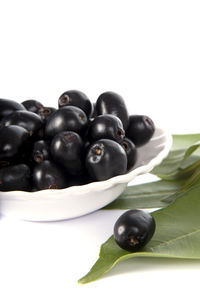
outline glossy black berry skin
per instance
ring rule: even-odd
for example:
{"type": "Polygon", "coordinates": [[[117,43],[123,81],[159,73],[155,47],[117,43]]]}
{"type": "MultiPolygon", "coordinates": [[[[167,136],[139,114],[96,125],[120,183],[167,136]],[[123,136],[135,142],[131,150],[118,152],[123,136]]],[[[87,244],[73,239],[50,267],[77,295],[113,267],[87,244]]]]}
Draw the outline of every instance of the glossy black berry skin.
{"type": "Polygon", "coordinates": [[[43,140],[38,140],[40,141],[36,141],[33,146],[32,158],[35,163],[40,163],[44,161],[45,160],[49,160],[50,158],[50,149],[49,144],[48,142],[43,140]]]}
{"type": "Polygon", "coordinates": [[[12,113],[3,119],[2,122],[3,126],[16,125],[24,128],[29,132],[30,136],[31,136],[37,133],[42,126],[42,121],[40,117],[36,114],[32,112],[28,111],[25,111],[19,110],[12,113]]]}
{"type": "Polygon", "coordinates": [[[52,114],[56,112],[57,110],[56,108],[52,107],[44,107],[40,109],[37,113],[41,118],[43,123],[42,127],[39,130],[37,136],[38,138],[36,139],[44,139],[45,137],[45,128],[47,120],[52,116],[52,114]]]}
{"type": "Polygon", "coordinates": [[[48,160],[46,160],[36,165],[33,171],[33,186],[36,190],[51,189],[60,189],[65,188],[68,186],[68,182],[66,174],[63,170],[63,169],[53,162],[48,160]]]}
{"type": "Polygon", "coordinates": [[[38,113],[38,112],[42,107],[43,109],[43,107],[42,103],[36,100],[33,100],[29,99],[31,100],[26,100],[22,102],[22,104],[26,109],[27,110],[34,113],[38,113]]]}
{"type": "Polygon", "coordinates": [[[92,179],[87,175],[89,174],[82,174],[80,175],[76,175],[72,176],[74,175],[69,176],[69,180],[68,181],[69,187],[72,186],[78,186],[87,184],[92,182],[92,179]]]}
{"type": "Polygon", "coordinates": [[[92,119],[96,118],[97,117],[96,104],[97,103],[92,103],[93,107],[93,111],[91,116],[89,117],[92,119]]]}
{"type": "Polygon", "coordinates": [[[0,169],[0,191],[25,191],[29,191],[30,189],[30,183],[31,173],[29,167],[25,164],[17,164],[19,165],[15,165],[6,167],[0,169]]]}
{"type": "Polygon", "coordinates": [[[88,137],[90,141],[95,141],[101,139],[111,139],[120,142],[124,139],[125,135],[125,133],[121,120],[117,117],[113,115],[105,114],[106,115],[101,115],[96,117],[91,123],[89,127],[88,133],[88,137]]]}
{"type": "Polygon", "coordinates": [[[129,120],[129,116],[125,103],[123,99],[119,94],[110,91],[104,93],[99,96],[96,103],[96,107],[97,115],[111,114],[117,116],[122,122],[125,131],[127,129],[129,120]]]}
{"type": "Polygon", "coordinates": [[[151,118],[147,116],[143,115],[131,115],[129,118],[129,125],[126,131],[126,136],[133,141],[133,142],[137,147],[145,144],[150,140],[153,135],[155,130],[155,126],[151,118]]]}
{"type": "Polygon", "coordinates": [[[92,116],[93,108],[92,104],[89,99],[83,92],[76,90],[70,90],[65,92],[59,97],[58,103],[59,107],[59,108],[70,105],[71,106],[75,106],[83,110],[88,117],[92,116]]]}
{"type": "Polygon", "coordinates": [[[26,110],[24,106],[21,104],[12,100],[2,99],[0,99],[0,121],[5,117],[12,113],[13,112],[19,110],[26,110]]]}
{"type": "Polygon", "coordinates": [[[32,99],[23,101],[21,104],[11,100],[0,99],[0,174],[5,177],[0,179],[0,190],[21,190],[34,191],[46,189],[60,189],[76,185],[82,185],[97,181],[106,180],[115,176],[122,175],[132,170],[136,164],[139,147],[148,142],[154,134],[155,128],[153,121],[149,117],[142,115],[129,115],[124,100],[119,94],[109,91],[101,94],[95,103],[90,101],[87,95],[77,90],[68,90],[59,97],[57,108],[45,106],[40,102],[32,99]]]}
{"type": "Polygon", "coordinates": [[[45,137],[51,139],[57,134],[63,131],[73,131],[79,134],[83,134],[87,127],[88,121],[86,114],[80,108],[73,106],[65,106],[57,111],[51,115],[47,121],[45,128],[45,137]]]}
{"type": "Polygon", "coordinates": [[[125,137],[121,143],[120,144],[124,149],[126,153],[127,157],[127,171],[128,171],[133,168],[133,167],[135,164],[137,157],[137,149],[135,145],[131,140],[126,137],[125,137]]]}
{"type": "Polygon", "coordinates": [[[45,107],[41,108],[38,112],[38,113],[41,118],[43,122],[46,122],[53,113],[57,111],[57,109],[53,107],[45,107]]]}
{"type": "Polygon", "coordinates": [[[19,126],[11,125],[13,126],[4,127],[0,129],[0,165],[2,164],[6,165],[7,160],[8,162],[20,157],[22,158],[24,154],[26,154],[28,143],[29,145],[30,136],[27,130],[19,126]]]}
{"type": "Polygon", "coordinates": [[[86,156],[86,166],[88,173],[94,180],[99,181],[106,180],[112,177],[119,175],[125,174],[127,169],[127,157],[123,147],[116,142],[112,140],[106,139],[102,139],[93,143],[90,147],[86,156]]]}
{"type": "Polygon", "coordinates": [[[131,252],[135,252],[141,249],[149,242],[153,235],[155,231],[155,227],[156,227],[154,218],[148,213],[141,210],[135,210],[131,210],[127,211],[119,217],[114,226],[114,238],[117,244],[123,249],[131,252]]]}
{"type": "Polygon", "coordinates": [[[56,135],[53,139],[51,143],[50,150],[54,161],[59,164],[63,166],[69,174],[76,175],[78,175],[82,173],[84,169],[84,147],[82,139],[77,133],[70,131],[65,131],[56,135]]]}

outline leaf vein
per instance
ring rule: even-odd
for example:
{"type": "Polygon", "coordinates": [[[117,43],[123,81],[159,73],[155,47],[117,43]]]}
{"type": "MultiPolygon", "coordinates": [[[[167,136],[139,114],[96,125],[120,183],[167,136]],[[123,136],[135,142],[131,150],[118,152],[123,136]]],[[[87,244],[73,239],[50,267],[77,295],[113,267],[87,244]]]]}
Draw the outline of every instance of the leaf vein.
{"type": "Polygon", "coordinates": [[[118,198],[124,197],[122,198],[129,197],[136,197],[143,196],[147,196],[151,195],[152,196],[163,195],[167,195],[177,191],[177,189],[173,189],[175,190],[171,190],[168,192],[164,192],[150,193],[152,192],[139,194],[132,195],[130,194],[131,195],[126,194],[128,195],[124,194],[126,195],[120,195],[122,196],[118,198]]]}
{"type": "Polygon", "coordinates": [[[156,246],[151,248],[152,249],[156,249],[157,247],[161,247],[163,246],[171,243],[184,238],[190,236],[199,232],[200,232],[200,228],[192,232],[187,233],[183,235],[170,240],[164,242],[156,246]]]}

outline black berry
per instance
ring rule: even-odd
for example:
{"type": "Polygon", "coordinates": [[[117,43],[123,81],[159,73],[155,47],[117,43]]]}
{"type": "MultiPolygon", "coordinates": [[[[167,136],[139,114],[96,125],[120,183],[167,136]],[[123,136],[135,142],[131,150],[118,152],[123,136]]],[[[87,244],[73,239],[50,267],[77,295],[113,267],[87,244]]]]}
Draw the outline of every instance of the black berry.
{"type": "Polygon", "coordinates": [[[38,140],[40,141],[36,141],[33,146],[32,159],[35,161],[33,162],[39,163],[43,162],[45,160],[49,160],[50,158],[50,150],[48,142],[43,140],[38,140]]]}
{"type": "Polygon", "coordinates": [[[114,226],[114,238],[117,244],[123,249],[132,252],[138,251],[142,248],[149,242],[153,235],[155,231],[155,221],[153,217],[148,213],[141,210],[138,210],[130,210],[121,215],[116,222],[114,226]]]}
{"type": "Polygon", "coordinates": [[[97,115],[111,114],[117,116],[122,122],[124,129],[126,130],[128,126],[129,118],[128,112],[124,101],[122,97],[118,94],[113,92],[105,92],[99,96],[96,103],[96,107],[97,115]]]}
{"type": "Polygon", "coordinates": [[[93,108],[92,104],[89,99],[83,92],[76,90],[70,90],[65,92],[59,97],[58,103],[59,107],[60,108],[66,106],[75,106],[83,110],[88,117],[92,116],[93,108]]]}
{"type": "Polygon", "coordinates": [[[106,115],[101,115],[96,117],[91,123],[89,127],[88,136],[89,140],[93,141],[101,139],[110,139],[114,140],[118,142],[121,142],[125,136],[125,133],[121,120],[117,117],[113,115],[105,114],[106,115]]]}
{"type": "Polygon", "coordinates": [[[78,175],[82,173],[84,169],[84,147],[83,142],[81,138],[77,133],[70,131],[65,131],[60,133],[59,133],[52,139],[50,150],[51,150],[51,154],[55,162],[63,166],[67,171],[69,173],[73,175],[78,175]]]}
{"type": "Polygon", "coordinates": [[[26,109],[27,110],[34,113],[38,113],[39,110],[43,107],[42,103],[36,100],[26,100],[22,102],[22,104],[26,109]]]}
{"type": "Polygon", "coordinates": [[[44,122],[46,122],[53,113],[57,111],[57,109],[53,107],[43,107],[39,109],[38,113],[41,118],[43,121],[44,122]]]}
{"type": "Polygon", "coordinates": [[[112,140],[105,139],[101,139],[93,143],[89,148],[89,150],[86,156],[86,167],[89,174],[93,179],[98,181],[102,180],[106,180],[114,176],[125,174],[127,167],[127,157],[123,147],[116,142],[112,140]]]}
{"type": "Polygon", "coordinates": [[[72,131],[76,132],[80,134],[83,134],[87,127],[88,121],[87,117],[83,110],[77,107],[73,106],[66,106],[62,108],[61,108],[51,115],[47,121],[45,129],[45,134],[46,138],[53,138],[56,134],[61,132],[64,131],[72,131]]]}
{"type": "Polygon", "coordinates": [[[131,140],[126,137],[125,137],[121,143],[120,143],[121,145],[124,149],[127,155],[127,171],[129,171],[135,164],[137,157],[137,149],[135,145],[131,140]]]}
{"type": "Polygon", "coordinates": [[[67,177],[65,173],[61,167],[57,166],[54,162],[46,160],[42,162],[38,164],[37,164],[33,171],[33,185],[36,190],[51,189],[60,189],[65,188],[68,186],[68,182],[67,177]]]}
{"type": "Polygon", "coordinates": [[[19,164],[17,165],[10,166],[6,167],[3,167],[0,171],[0,191],[15,191],[13,190],[29,191],[30,189],[30,182],[31,174],[30,170],[28,166],[24,164],[19,164]]]}
{"type": "Polygon", "coordinates": [[[147,116],[143,115],[131,115],[129,119],[129,125],[127,130],[126,131],[126,136],[131,139],[136,146],[141,146],[148,142],[153,135],[153,134],[155,130],[155,126],[152,120],[152,119],[147,116]]]}
{"type": "Polygon", "coordinates": [[[2,99],[0,99],[0,121],[5,117],[12,113],[13,112],[19,110],[25,110],[25,107],[23,105],[12,100],[2,99]]]}
{"type": "Polygon", "coordinates": [[[10,164],[5,162],[8,162],[13,161],[20,157],[21,159],[27,151],[27,148],[29,145],[30,136],[27,130],[19,126],[12,125],[10,126],[1,128],[0,131],[0,166],[2,165],[6,165],[10,164]]]}

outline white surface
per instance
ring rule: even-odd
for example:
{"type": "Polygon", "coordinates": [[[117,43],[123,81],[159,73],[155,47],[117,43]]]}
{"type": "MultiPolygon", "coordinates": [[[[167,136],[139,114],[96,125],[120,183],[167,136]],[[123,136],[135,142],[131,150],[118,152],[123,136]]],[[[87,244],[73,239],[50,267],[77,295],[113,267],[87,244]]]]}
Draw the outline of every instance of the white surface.
{"type": "MultiPolygon", "coordinates": [[[[200,66],[200,17],[200,1],[171,0],[167,1],[131,1],[105,0],[99,1],[89,0],[27,1],[23,0],[15,1],[0,1],[0,36],[1,40],[0,55],[0,96],[21,101],[30,98],[35,98],[47,105],[55,106],[59,95],[66,90],[73,88],[81,89],[95,102],[99,94],[107,90],[112,90],[119,93],[125,98],[130,112],[150,115],[156,123],[174,133],[199,132],[200,66]]],[[[27,300],[76,299],[104,299],[109,297],[120,299],[125,295],[134,299],[199,299],[199,280],[200,262],[165,260],[139,259],[122,263],[102,279],[88,285],[80,286],[75,282],[87,272],[97,258],[100,244],[112,234],[113,225],[121,211],[100,211],[69,221],[46,223],[34,223],[14,220],[10,218],[1,218],[0,225],[1,244],[0,249],[1,264],[0,271],[0,296],[2,300],[13,299],[27,300]]],[[[148,179],[142,176],[139,180],[143,182],[148,179]]]]}
{"type": "Polygon", "coordinates": [[[69,188],[56,190],[45,190],[34,192],[13,191],[9,192],[0,192],[0,204],[2,215],[16,217],[20,219],[31,221],[52,221],[65,220],[84,215],[95,211],[109,204],[118,197],[125,189],[128,183],[138,176],[149,172],[165,158],[169,152],[172,144],[172,136],[160,128],[156,127],[153,135],[149,142],[142,146],[137,148],[137,159],[131,171],[127,172],[126,174],[114,177],[104,181],[90,183],[90,184],[79,186],[73,186],[69,188]]]}

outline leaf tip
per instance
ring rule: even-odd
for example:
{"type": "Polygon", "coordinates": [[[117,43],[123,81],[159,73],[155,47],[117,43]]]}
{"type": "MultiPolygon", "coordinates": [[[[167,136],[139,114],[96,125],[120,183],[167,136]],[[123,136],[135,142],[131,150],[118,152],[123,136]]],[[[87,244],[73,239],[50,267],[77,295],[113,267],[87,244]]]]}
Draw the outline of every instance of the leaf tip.
{"type": "Polygon", "coordinates": [[[80,279],[76,282],[80,285],[84,284],[84,281],[83,283],[81,279],[80,279]]]}
{"type": "Polygon", "coordinates": [[[87,280],[85,277],[87,276],[85,276],[81,278],[76,282],[80,285],[83,285],[88,283],[94,280],[89,281],[91,280],[87,280]]]}

